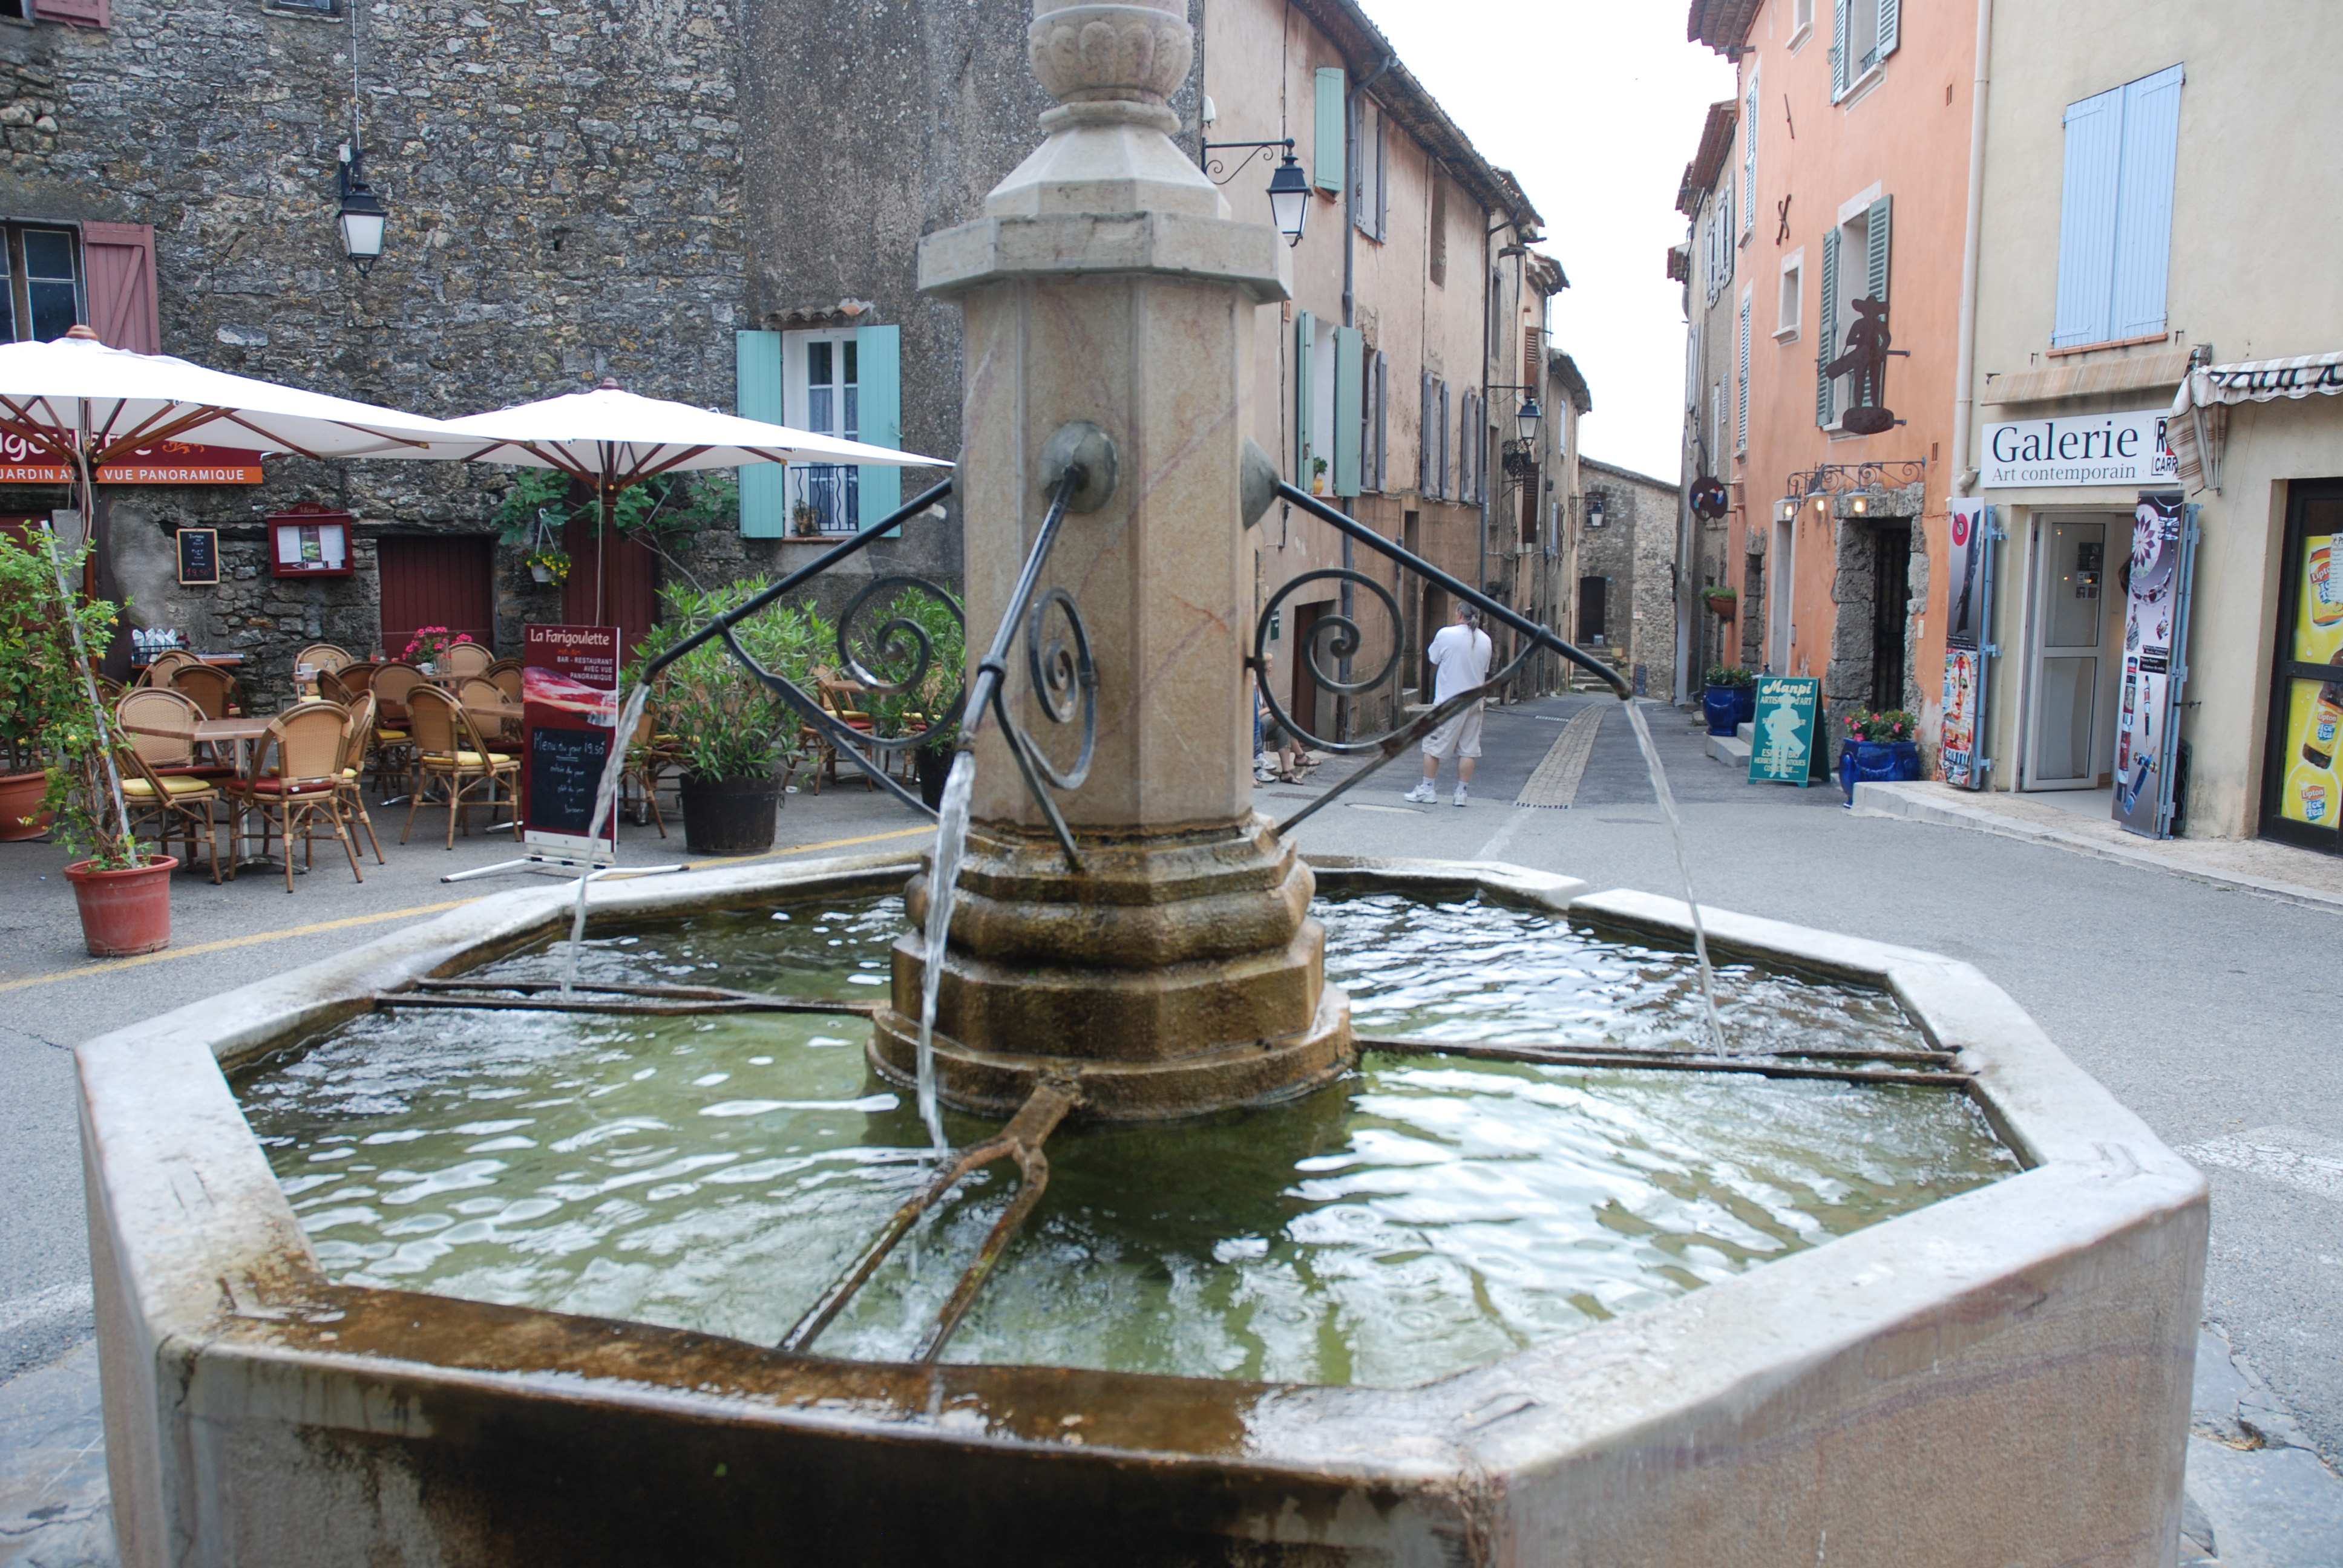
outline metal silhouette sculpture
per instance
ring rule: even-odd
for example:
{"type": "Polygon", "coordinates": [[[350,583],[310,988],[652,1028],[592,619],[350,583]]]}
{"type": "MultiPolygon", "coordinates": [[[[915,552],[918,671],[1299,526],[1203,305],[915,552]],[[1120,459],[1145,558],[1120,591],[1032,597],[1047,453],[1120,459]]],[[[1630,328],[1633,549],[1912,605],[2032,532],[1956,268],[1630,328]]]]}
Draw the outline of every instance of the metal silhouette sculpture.
{"type": "Polygon", "coordinates": [[[1857,317],[1845,333],[1845,352],[1825,366],[1825,376],[1835,378],[1844,375],[1849,377],[1849,401],[1840,423],[1846,431],[1863,435],[1880,434],[1897,423],[1892,411],[1885,407],[1884,387],[1886,359],[1890,357],[1892,338],[1886,322],[1886,304],[1882,300],[1867,297],[1851,302],[1857,317]]]}

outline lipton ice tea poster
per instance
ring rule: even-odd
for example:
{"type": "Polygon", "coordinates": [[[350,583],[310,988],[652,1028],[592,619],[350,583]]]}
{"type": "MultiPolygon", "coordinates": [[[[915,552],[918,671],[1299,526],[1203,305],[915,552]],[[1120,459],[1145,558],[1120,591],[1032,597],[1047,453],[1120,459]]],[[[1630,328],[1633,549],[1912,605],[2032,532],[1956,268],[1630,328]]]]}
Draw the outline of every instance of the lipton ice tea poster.
{"type": "MultiPolygon", "coordinates": [[[[2333,829],[2343,806],[2343,780],[2336,770],[2337,753],[2343,749],[2343,668],[2338,668],[2336,681],[2289,681],[2286,748],[2286,771],[2279,809],[2283,817],[2310,825],[2333,829]]],[[[2304,541],[2303,579],[2298,586],[2292,658],[2298,662],[2343,665],[2343,537],[2312,537],[2304,541]]]]}

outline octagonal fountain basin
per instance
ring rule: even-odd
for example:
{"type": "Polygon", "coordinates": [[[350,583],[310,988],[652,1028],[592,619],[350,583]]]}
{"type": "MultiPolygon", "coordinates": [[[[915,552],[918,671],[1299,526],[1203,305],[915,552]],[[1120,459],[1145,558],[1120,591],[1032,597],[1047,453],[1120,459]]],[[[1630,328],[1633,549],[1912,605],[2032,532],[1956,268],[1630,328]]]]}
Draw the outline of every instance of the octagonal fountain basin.
{"type": "MultiPolygon", "coordinates": [[[[2170,1561],[2207,1217],[2203,1184],[1970,969],[1931,955],[1707,910],[1732,1060],[1693,1056],[1703,1031],[1680,904],[1498,866],[1340,860],[1317,867],[1330,980],[1349,992],[1362,1055],[1345,1078],[1277,1103],[1152,1124],[1069,1121],[1048,1140],[1046,1178],[998,1163],[968,1176],[825,1318],[815,1310],[935,1166],[910,1095],[874,1069],[855,1011],[547,1011],[564,959],[558,892],[508,892],[330,960],[89,1043],[80,1052],[106,1406],[118,1527],[129,1563],[702,1562],[774,1554],[820,1562],[1980,1563],[2170,1561]],[[938,1315],[991,1235],[1008,1238],[966,1314],[939,1344],[938,1315]],[[995,1231],[1029,1182],[1041,1192],[1020,1229],[995,1231]]],[[[869,859],[598,885],[580,979],[602,1007],[686,1007],[675,990],[710,987],[848,1010],[882,997],[910,861],[869,859]]],[[[998,1123],[950,1116],[954,1145],[981,1144],[998,1123]]]]}

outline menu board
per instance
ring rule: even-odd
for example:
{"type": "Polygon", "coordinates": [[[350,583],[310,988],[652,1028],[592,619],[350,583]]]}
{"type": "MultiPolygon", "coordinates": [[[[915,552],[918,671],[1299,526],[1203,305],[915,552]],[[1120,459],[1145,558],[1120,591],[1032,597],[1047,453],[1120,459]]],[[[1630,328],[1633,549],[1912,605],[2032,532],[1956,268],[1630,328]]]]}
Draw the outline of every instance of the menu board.
{"type": "Polygon", "coordinates": [[[179,583],[183,586],[216,586],[220,580],[216,530],[212,528],[182,528],[175,534],[179,583]]]}
{"type": "Polygon", "coordinates": [[[350,514],[317,511],[280,514],[266,519],[272,575],[278,578],[349,576],[354,570],[350,558],[350,514]]]}
{"type": "Polygon", "coordinates": [[[1794,783],[1802,788],[1811,782],[1820,682],[1817,678],[1766,675],[1758,678],[1754,739],[1747,781],[1794,783]]]}
{"type": "Polygon", "coordinates": [[[617,822],[615,809],[599,839],[590,833],[597,791],[616,736],[620,634],[618,628],[530,624],[525,629],[523,676],[524,720],[527,735],[523,814],[525,838],[533,845],[616,857],[617,822]]]}

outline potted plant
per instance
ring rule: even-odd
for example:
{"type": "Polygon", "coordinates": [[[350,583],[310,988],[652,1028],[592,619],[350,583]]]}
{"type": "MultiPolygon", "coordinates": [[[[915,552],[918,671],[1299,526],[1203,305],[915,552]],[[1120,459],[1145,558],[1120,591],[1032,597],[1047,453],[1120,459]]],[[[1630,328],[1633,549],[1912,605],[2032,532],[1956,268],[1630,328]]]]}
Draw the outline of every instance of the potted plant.
{"type": "Polygon", "coordinates": [[[801,539],[820,537],[820,512],[809,500],[799,500],[791,510],[793,536],[801,539]]]}
{"type": "Polygon", "coordinates": [[[1905,710],[1858,710],[1845,720],[1850,734],[1841,742],[1840,778],[1847,803],[1851,806],[1854,785],[1865,781],[1906,781],[1918,779],[1922,774],[1915,716],[1905,710]]]}
{"type": "Polygon", "coordinates": [[[1701,590],[1701,596],[1708,609],[1721,618],[1729,619],[1735,614],[1737,607],[1737,593],[1731,587],[1709,587],[1701,590]]]}
{"type": "Polygon", "coordinates": [[[572,568],[572,560],[568,552],[558,546],[548,544],[532,550],[525,559],[536,581],[545,584],[558,584],[565,581],[572,568]]]}
{"type": "MultiPolygon", "coordinates": [[[[783,786],[782,768],[798,756],[799,717],[733,658],[721,639],[712,639],[660,672],[653,699],[666,753],[677,769],[688,848],[694,854],[754,854],[771,847],[783,786]]],[[[757,662],[804,687],[834,629],[809,608],[774,606],[738,625],[734,636],[757,662]]],[[[622,684],[634,685],[649,661],[765,588],[764,578],[755,577],[705,593],[678,582],[664,588],[661,621],[639,642],[622,684]]]]}
{"type": "MultiPolygon", "coordinates": [[[[56,617],[56,573],[44,549],[0,532],[0,842],[33,839],[48,830],[51,814],[43,803],[50,789],[49,767],[57,758],[56,739],[87,709],[70,628],[56,617]]],[[[89,605],[82,608],[85,635],[95,641],[111,634],[113,606],[89,605]]],[[[77,569],[86,548],[65,562],[68,578],[77,569]]]]}
{"type": "Polygon", "coordinates": [[[1704,679],[1704,711],[1711,736],[1729,736],[1735,733],[1739,723],[1754,721],[1756,674],[1740,666],[1715,665],[1707,668],[1704,679]]]}
{"type": "Polygon", "coordinates": [[[426,676],[437,674],[437,664],[453,647],[472,643],[468,633],[457,633],[443,626],[432,626],[416,628],[401,656],[406,661],[415,664],[426,676]]]}
{"type": "Polygon", "coordinates": [[[1329,463],[1323,457],[1313,457],[1311,460],[1312,481],[1312,494],[1322,496],[1327,493],[1329,463]]]}
{"type": "Polygon", "coordinates": [[[75,890],[87,950],[99,958],[152,952],[167,945],[170,934],[169,876],[179,861],[166,855],[142,856],[131,829],[112,748],[116,739],[87,666],[86,649],[112,639],[118,607],[106,600],[78,601],[64,586],[81,568],[88,546],[60,560],[0,534],[0,689],[7,694],[9,744],[18,761],[36,754],[47,763],[35,811],[50,816],[52,837],[73,856],[64,873],[75,890]]]}
{"type": "Polygon", "coordinates": [[[862,668],[895,689],[875,690],[864,701],[878,736],[892,738],[925,732],[927,740],[912,753],[921,799],[931,809],[939,809],[959,734],[958,721],[945,722],[949,709],[963,690],[967,674],[963,610],[959,601],[922,588],[906,588],[894,598],[855,653],[862,668]]]}

